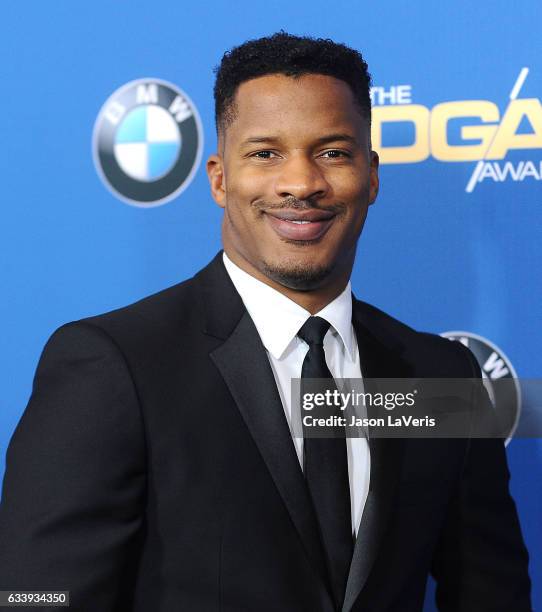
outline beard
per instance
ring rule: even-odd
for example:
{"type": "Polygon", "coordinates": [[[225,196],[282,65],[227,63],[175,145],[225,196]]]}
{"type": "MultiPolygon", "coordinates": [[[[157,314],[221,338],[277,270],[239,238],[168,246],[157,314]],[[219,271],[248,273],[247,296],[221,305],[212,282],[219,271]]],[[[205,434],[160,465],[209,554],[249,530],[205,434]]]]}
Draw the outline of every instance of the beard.
{"type": "Polygon", "coordinates": [[[331,274],[333,267],[331,266],[299,264],[293,263],[272,264],[263,261],[261,270],[268,278],[290,289],[301,291],[310,291],[319,288],[326,278],[331,274]]]}

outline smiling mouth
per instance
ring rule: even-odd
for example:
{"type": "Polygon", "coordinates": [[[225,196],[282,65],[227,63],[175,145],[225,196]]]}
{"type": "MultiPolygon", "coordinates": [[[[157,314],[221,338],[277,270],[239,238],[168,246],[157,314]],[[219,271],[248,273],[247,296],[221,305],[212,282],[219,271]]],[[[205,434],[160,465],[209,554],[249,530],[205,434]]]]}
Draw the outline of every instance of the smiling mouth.
{"type": "Polygon", "coordinates": [[[332,224],[336,214],[330,211],[312,209],[306,210],[279,209],[265,211],[265,215],[268,220],[271,227],[280,238],[290,241],[310,242],[320,239],[328,230],[332,224]]]}

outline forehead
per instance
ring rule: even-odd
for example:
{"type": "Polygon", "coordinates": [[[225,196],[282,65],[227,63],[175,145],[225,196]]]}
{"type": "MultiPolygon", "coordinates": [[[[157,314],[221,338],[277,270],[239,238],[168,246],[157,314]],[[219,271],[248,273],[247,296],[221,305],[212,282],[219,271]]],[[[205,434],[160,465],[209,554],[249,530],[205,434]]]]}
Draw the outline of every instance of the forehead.
{"type": "Polygon", "coordinates": [[[304,135],[308,138],[313,135],[322,136],[322,131],[337,130],[353,132],[354,136],[364,132],[366,128],[366,121],[361,115],[349,85],[344,81],[327,75],[309,74],[298,77],[292,77],[280,74],[273,74],[252,79],[241,84],[238,89],[234,100],[235,108],[235,118],[228,128],[228,140],[232,136],[234,140],[243,139],[257,134],[266,134],[272,131],[274,136],[295,137],[304,135]]]}

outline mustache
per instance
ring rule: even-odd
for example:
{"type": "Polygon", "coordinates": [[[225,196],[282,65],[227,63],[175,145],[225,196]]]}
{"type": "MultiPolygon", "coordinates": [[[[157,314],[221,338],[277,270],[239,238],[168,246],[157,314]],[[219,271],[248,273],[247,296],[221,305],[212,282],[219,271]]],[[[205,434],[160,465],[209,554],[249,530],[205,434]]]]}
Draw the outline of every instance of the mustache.
{"type": "Polygon", "coordinates": [[[343,213],[347,207],[342,203],[336,203],[323,206],[315,200],[310,198],[306,199],[298,199],[293,196],[289,196],[278,203],[273,203],[262,200],[253,203],[253,207],[257,210],[264,212],[268,210],[294,209],[297,210],[318,210],[331,212],[337,215],[343,213]]]}

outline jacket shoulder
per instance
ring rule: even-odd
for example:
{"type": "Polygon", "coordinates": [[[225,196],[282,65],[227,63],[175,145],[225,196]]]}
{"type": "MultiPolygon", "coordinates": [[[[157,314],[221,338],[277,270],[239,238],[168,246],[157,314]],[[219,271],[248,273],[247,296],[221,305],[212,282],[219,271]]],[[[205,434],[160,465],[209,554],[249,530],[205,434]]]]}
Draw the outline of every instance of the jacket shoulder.
{"type": "Polygon", "coordinates": [[[108,336],[124,354],[138,354],[143,357],[142,353],[148,352],[148,356],[161,354],[168,349],[173,339],[187,338],[191,330],[201,327],[199,323],[200,312],[198,292],[195,288],[193,278],[191,278],[124,306],[104,313],[77,320],[67,324],[71,327],[93,328],[108,336]]]}
{"type": "Polygon", "coordinates": [[[197,298],[197,293],[194,286],[194,278],[190,278],[119,308],[93,316],[81,320],[87,323],[105,326],[119,324],[128,324],[133,321],[141,323],[146,322],[170,321],[186,315],[188,310],[193,310],[194,302],[197,298]]]}

